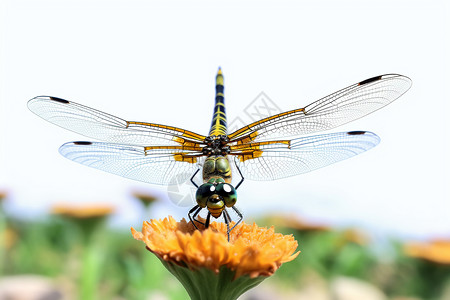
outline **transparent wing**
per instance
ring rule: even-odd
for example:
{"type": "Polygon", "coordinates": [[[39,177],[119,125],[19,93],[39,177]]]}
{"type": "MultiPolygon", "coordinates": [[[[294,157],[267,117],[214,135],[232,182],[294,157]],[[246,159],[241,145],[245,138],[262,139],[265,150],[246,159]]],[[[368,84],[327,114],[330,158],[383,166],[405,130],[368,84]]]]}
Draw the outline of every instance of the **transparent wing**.
{"type": "Polygon", "coordinates": [[[378,136],[372,132],[356,131],[351,132],[344,132],[320,135],[299,138],[288,141],[273,141],[266,143],[254,143],[242,146],[237,149],[232,150],[231,154],[235,155],[235,162],[242,172],[246,179],[262,181],[267,180],[274,180],[309,172],[346,159],[352,157],[370,149],[377,145],[380,140],[378,136]]]}
{"type": "Polygon", "coordinates": [[[59,152],[65,157],[78,163],[107,172],[131,179],[154,184],[168,185],[172,182],[181,182],[190,178],[199,167],[199,164],[203,157],[196,157],[197,151],[188,151],[184,150],[159,147],[146,147],[115,144],[96,142],[69,142],[60,147],[59,152]]]}
{"type": "Polygon", "coordinates": [[[28,106],[31,111],[46,120],[63,128],[70,130],[88,137],[108,142],[146,146],[153,145],[185,145],[195,143],[201,143],[205,137],[196,133],[174,127],[156,124],[128,121],[74,102],[54,97],[44,96],[40,96],[32,99],[28,102],[28,106]]]}
{"type": "Polygon", "coordinates": [[[405,93],[411,86],[411,80],[407,77],[395,74],[388,74],[368,79],[343,89],[312,103],[306,107],[278,114],[253,123],[240,129],[229,135],[230,140],[234,141],[241,140],[245,142],[252,142],[269,140],[275,138],[294,137],[320,131],[331,129],[362,117],[375,111],[387,105],[405,93]]]}

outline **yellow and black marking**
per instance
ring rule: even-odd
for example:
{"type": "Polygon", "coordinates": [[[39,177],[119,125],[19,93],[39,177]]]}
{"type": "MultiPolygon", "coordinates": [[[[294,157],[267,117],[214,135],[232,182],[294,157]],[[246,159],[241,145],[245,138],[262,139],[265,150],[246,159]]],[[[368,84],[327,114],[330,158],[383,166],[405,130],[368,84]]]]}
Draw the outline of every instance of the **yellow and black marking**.
{"type": "Polygon", "coordinates": [[[228,136],[231,141],[236,141],[243,140],[243,143],[247,143],[253,140],[257,135],[257,131],[254,131],[253,128],[258,125],[268,121],[282,117],[287,117],[292,114],[294,114],[299,112],[303,112],[306,110],[303,108],[299,108],[301,109],[296,109],[278,114],[271,116],[252,123],[248,125],[243,127],[229,135],[228,136]]]}
{"type": "MultiPolygon", "coordinates": [[[[195,145],[189,145],[187,146],[150,146],[144,147],[145,153],[145,155],[147,155],[147,151],[152,150],[176,150],[191,151],[195,151],[200,152],[202,149],[202,147],[195,145]]],[[[197,156],[201,156],[201,154],[194,155],[188,153],[180,152],[178,153],[174,153],[172,154],[174,158],[175,161],[179,161],[191,163],[197,163],[197,156]]]]}
{"type": "MultiPolygon", "coordinates": [[[[162,125],[158,124],[141,122],[127,121],[127,127],[126,125],[127,129],[129,125],[140,125],[144,126],[160,128],[169,130],[170,131],[175,131],[180,133],[180,135],[188,139],[192,139],[200,142],[204,140],[205,136],[186,130],[179,128],[171,126],[162,125]]],[[[175,141],[181,143],[185,141],[185,139],[176,136],[172,139],[175,141]]]]}
{"type": "Polygon", "coordinates": [[[143,148],[145,149],[144,150],[153,150],[166,149],[177,150],[194,151],[201,151],[202,149],[202,147],[198,146],[148,146],[143,148]]]}
{"type": "Polygon", "coordinates": [[[172,139],[174,141],[178,143],[183,146],[199,146],[200,143],[196,141],[192,141],[184,138],[174,136],[172,139]]]}
{"type": "Polygon", "coordinates": [[[248,150],[237,155],[239,160],[242,162],[246,161],[247,160],[255,159],[260,157],[263,155],[263,151],[259,150],[259,145],[256,149],[248,150]]]}
{"type": "Polygon", "coordinates": [[[273,141],[261,142],[246,144],[239,144],[231,146],[230,145],[231,153],[231,154],[237,156],[240,161],[243,162],[247,160],[254,159],[262,156],[263,155],[263,151],[261,150],[261,146],[269,145],[274,144],[283,144],[287,145],[288,149],[290,148],[290,140],[280,140],[276,141],[273,141]]]}
{"type": "Polygon", "coordinates": [[[222,135],[227,135],[227,126],[226,113],[224,99],[224,80],[221,69],[219,68],[216,78],[216,93],[214,110],[212,122],[211,127],[209,134],[210,136],[213,135],[217,136],[222,135]]]}
{"type": "Polygon", "coordinates": [[[261,146],[276,144],[283,144],[288,145],[288,149],[290,146],[290,140],[276,140],[274,141],[269,141],[252,143],[244,144],[239,144],[230,146],[231,151],[240,150],[238,151],[243,151],[248,150],[257,149],[261,146]]]}
{"type": "Polygon", "coordinates": [[[225,207],[225,204],[218,195],[212,195],[207,203],[207,208],[208,210],[214,218],[219,218],[223,211],[225,207]]]}
{"type": "Polygon", "coordinates": [[[237,145],[243,145],[250,143],[258,136],[258,132],[256,131],[255,131],[251,133],[242,137],[240,137],[237,141],[236,139],[237,145]]]}
{"type": "Polygon", "coordinates": [[[176,161],[178,161],[187,162],[192,164],[197,163],[197,157],[193,156],[189,156],[184,153],[175,153],[177,154],[173,154],[175,162],[176,161]]]}

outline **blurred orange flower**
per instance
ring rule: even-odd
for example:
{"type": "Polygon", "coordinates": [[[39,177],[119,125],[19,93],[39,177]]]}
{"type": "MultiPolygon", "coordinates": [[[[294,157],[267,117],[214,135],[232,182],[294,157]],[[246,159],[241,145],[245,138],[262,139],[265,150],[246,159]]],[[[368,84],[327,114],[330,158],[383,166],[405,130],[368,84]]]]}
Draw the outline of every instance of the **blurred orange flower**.
{"type": "Polygon", "coordinates": [[[0,191],[0,201],[7,197],[7,192],[5,191],[0,191]]]}
{"type": "Polygon", "coordinates": [[[437,240],[427,243],[410,243],[404,246],[404,250],[406,254],[412,257],[422,258],[436,263],[445,264],[450,264],[450,241],[446,240],[437,240]]]}
{"type": "Polygon", "coordinates": [[[16,232],[11,229],[6,228],[3,232],[0,232],[0,239],[2,239],[0,242],[0,247],[1,245],[6,249],[10,249],[15,243],[18,239],[18,236],[16,232]]]}
{"type": "Polygon", "coordinates": [[[103,217],[109,215],[114,212],[114,207],[107,205],[80,205],[66,204],[60,203],[62,204],[57,204],[52,207],[52,213],[54,214],[61,215],[69,217],[81,219],[85,219],[103,217]]]}
{"type": "Polygon", "coordinates": [[[264,221],[271,224],[276,224],[280,226],[290,228],[299,231],[330,231],[331,229],[330,227],[319,223],[315,223],[298,217],[299,216],[292,214],[287,215],[271,215],[267,217],[264,221]]]}
{"type": "Polygon", "coordinates": [[[148,207],[152,204],[158,200],[159,199],[155,196],[149,193],[141,192],[133,192],[132,194],[135,198],[139,199],[142,204],[146,207],[148,207]]]}

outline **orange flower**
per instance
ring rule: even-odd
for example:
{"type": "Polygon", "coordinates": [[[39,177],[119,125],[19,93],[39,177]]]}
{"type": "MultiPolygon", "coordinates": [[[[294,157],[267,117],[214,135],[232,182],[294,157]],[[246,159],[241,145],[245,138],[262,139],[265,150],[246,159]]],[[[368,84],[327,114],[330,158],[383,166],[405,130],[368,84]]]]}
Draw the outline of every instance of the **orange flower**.
{"type": "Polygon", "coordinates": [[[422,258],[436,263],[445,264],[450,264],[450,241],[440,240],[436,240],[429,243],[412,243],[405,245],[404,249],[406,254],[412,257],[422,258]]]}
{"type": "Polygon", "coordinates": [[[162,220],[152,220],[148,222],[144,222],[142,232],[131,229],[134,238],[143,242],[147,245],[147,249],[156,254],[166,268],[183,284],[191,299],[198,300],[208,300],[212,299],[231,300],[237,299],[242,293],[255,286],[271,275],[284,263],[295,259],[301,251],[295,252],[297,244],[292,235],[287,236],[274,232],[273,227],[268,229],[259,227],[255,224],[251,225],[241,223],[230,232],[230,243],[227,238],[227,226],[223,223],[212,222],[208,229],[201,228],[197,231],[192,224],[185,221],[176,222],[171,216],[162,220]]]}
{"type": "Polygon", "coordinates": [[[234,271],[236,278],[246,274],[253,278],[260,276],[270,276],[280,267],[282,263],[290,261],[297,257],[300,251],[294,253],[298,245],[292,235],[287,236],[274,232],[273,227],[268,229],[259,227],[255,224],[249,225],[244,223],[240,224],[230,232],[230,242],[227,241],[227,226],[223,223],[212,222],[209,229],[195,230],[191,223],[187,223],[184,219],[180,222],[176,222],[172,216],[163,220],[151,220],[151,222],[144,222],[142,232],[138,232],[132,228],[133,237],[144,242],[148,249],[166,261],[170,261],[176,264],[183,264],[192,269],[203,267],[209,268],[215,272],[219,272],[220,267],[225,266],[234,271]]]}

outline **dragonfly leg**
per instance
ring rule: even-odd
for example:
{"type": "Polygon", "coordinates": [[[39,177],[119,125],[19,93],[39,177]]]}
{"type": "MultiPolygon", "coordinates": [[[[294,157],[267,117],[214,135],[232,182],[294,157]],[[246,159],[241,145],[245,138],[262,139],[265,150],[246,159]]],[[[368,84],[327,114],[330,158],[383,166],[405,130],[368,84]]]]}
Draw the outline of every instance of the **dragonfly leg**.
{"type": "Polygon", "coordinates": [[[228,243],[230,240],[230,223],[231,219],[227,211],[225,209],[223,212],[224,216],[224,220],[227,226],[227,231],[228,243]]]}
{"type": "Polygon", "coordinates": [[[197,174],[200,170],[200,168],[198,169],[197,170],[193,175],[190,180],[195,187],[198,188],[198,186],[193,180],[193,179],[197,174]]]}
{"type": "Polygon", "coordinates": [[[209,210],[207,216],[204,226],[205,224],[205,228],[208,228],[210,223],[211,212],[210,214],[209,210]]]}
{"type": "Polygon", "coordinates": [[[231,231],[243,220],[243,216],[241,212],[234,206],[232,206],[232,207],[239,217],[239,219],[235,224],[229,231],[231,231]]]}
{"type": "Polygon", "coordinates": [[[236,167],[241,177],[241,178],[240,182],[236,185],[235,189],[237,190],[239,186],[243,183],[244,179],[244,178],[241,171],[238,166],[236,162],[235,163],[236,167]]]}
{"type": "Polygon", "coordinates": [[[197,225],[196,227],[194,220],[195,221],[203,225],[205,225],[204,223],[196,219],[196,217],[201,210],[202,208],[198,205],[196,205],[189,211],[188,216],[190,220],[196,229],[198,229],[197,225]],[[194,214],[191,216],[192,212],[194,214]]]}

